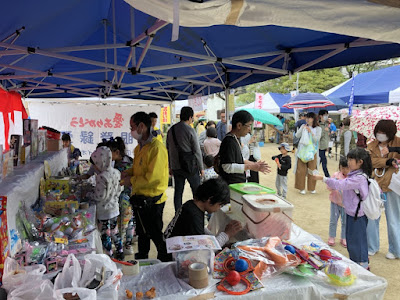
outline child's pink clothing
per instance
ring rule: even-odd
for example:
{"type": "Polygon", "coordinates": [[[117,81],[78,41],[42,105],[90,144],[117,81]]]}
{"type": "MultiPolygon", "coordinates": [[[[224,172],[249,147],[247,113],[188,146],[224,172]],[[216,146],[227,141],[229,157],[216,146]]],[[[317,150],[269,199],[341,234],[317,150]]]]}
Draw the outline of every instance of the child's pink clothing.
{"type": "MultiPolygon", "coordinates": [[[[330,190],[330,193],[329,198],[331,202],[343,207],[343,201],[342,192],[343,191],[330,189],[328,186],[328,190],[330,190]]],[[[345,179],[346,177],[342,172],[338,171],[339,172],[335,172],[331,178],[337,179],[338,180],[345,179]]]]}

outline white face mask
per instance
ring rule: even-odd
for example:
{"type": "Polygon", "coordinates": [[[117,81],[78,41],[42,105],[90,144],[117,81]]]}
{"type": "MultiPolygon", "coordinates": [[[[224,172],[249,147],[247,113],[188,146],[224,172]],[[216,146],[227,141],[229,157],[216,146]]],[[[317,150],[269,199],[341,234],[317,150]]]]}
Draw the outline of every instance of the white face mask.
{"type": "Polygon", "coordinates": [[[324,121],[326,122],[328,119],[328,115],[324,115],[323,118],[324,121]]]}
{"type": "Polygon", "coordinates": [[[388,139],[387,135],[385,134],[377,133],[376,137],[379,142],[386,142],[388,139]]]}
{"type": "Polygon", "coordinates": [[[138,141],[142,139],[142,134],[138,134],[137,130],[133,130],[135,131],[131,131],[131,135],[134,139],[138,140],[138,141]]]}

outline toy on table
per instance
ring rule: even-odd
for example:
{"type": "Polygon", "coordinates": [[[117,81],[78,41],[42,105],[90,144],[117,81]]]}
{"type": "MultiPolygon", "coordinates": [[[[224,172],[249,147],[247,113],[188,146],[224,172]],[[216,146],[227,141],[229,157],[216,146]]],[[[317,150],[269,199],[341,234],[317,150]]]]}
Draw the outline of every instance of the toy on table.
{"type": "Polygon", "coordinates": [[[259,280],[254,274],[252,264],[250,260],[244,257],[238,257],[238,251],[225,248],[215,257],[213,278],[223,279],[217,287],[220,290],[233,295],[241,295],[253,290],[259,289],[263,287],[262,283],[259,280]],[[240,291],[236,291],[241,288],[238,286],[241,281],[244,288],[240,291]],[[232,287],[236,287],[233,290],[232,287]]]}
{"type": "Polygon", "coordinates": [[[356,276],[352,273],[351,269],[348,264],[343,261],[333,261],[325,268],[325,272],[329,279],[329,282],[334,285],[341,286],[348,286],[353,284],[356,278],[356,276]]]}
{"type": "Polygon", "coordinates": [[[145,296],[148,298],[152,299],[156,297],[156,294],[155,287],[152,287],[151,289],[146,292],[145,291],[145,296]]]}
{"type": "Polygon", "coordinates": [[[125,290],[126,296],[128,299],[132,299],[133,297],[133,293],[129,290],[127,289],[125,290]]]}
{"type": "Polygon", "coordinates": [[[317,255],[323,260],[326,261],[333,259],[334,260],[339,260],[343,259],[341,257],[333,256],[331,252],[330,251],[326,249],[323,249],[318,252],[313,252],[317,255]]]}
{"type": "MultiPolygon", "coordinates": [[[[301,249],[293,245],[286,242],[282,242],[286,246],[284,247],[289,246],[291,247],[288,247],[292,252],[294,248],[296,254],[302,261],[307,263],[317,270],[318,270],[322,269],[325,265],[325,263],[314,255],[314,252],[308,251],[304,249],[301,249]]],[[[315,249],[315,247],[311,247],[311,249],[315,249]]]]}

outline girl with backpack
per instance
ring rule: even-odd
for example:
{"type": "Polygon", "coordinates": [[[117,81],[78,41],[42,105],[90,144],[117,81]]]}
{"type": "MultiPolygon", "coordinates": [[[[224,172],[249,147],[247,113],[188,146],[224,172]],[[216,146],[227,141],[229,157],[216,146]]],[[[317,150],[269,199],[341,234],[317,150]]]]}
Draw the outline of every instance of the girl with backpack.
{"type": "Polygon", "coordinates": [[[343,204],[346,215],[346,231],[347,249],[351,260],[359,264],[369,270],[368,261],[367,225],[368,220],[363,210],[358,196],[355,190],[358,190],[362,200],[366,199],[369,190],[368,179],[371,175],[372,171],[372,166],[371,159],[367,151],[361,147],[350,151],[347,155],[348,165],[350,171],[345,179],[338,180],[333,178],[329,178],[319,175],[314,176],[315,180],[323,180],[330,189],[339,190],[343,191],[343,204]]]}

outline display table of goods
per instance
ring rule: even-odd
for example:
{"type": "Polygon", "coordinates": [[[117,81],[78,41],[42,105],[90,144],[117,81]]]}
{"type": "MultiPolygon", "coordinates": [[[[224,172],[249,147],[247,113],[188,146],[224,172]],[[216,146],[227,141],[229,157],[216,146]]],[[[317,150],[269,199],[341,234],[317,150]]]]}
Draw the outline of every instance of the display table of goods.
{"type": "Polygon", "coordinates": [[[189,237],[183,238],[181,247],[175,244],[175,249],[181,248],[182,252],[177,252],[174,256],[176,261],[168,263],[159,263],[146,268],[142,268],[139,274],[135,276],[123,276],[119,292],[119,299],[149,299],[153,295],[162,299],[211,299],[215,297],[226,299],[233,299],[239,295],[241,299],[379,299],[383,299],[387,284],[386,280],[371,273],[334,250],[317,238],[293,224],[291,228],[290,240],[282,240],[277,237],[266,237],[241,241],[215,252],[206,247],[200,249],[199,244],[207,245],[207,242],[200,242],[189,237]],[[194,250],[189,251],[184,248],[190,245],[194,250]],[[146,296],[147,291],[154,293],[146,296]],[[201,298],[192,298],[197,296],[201,298]]]}

